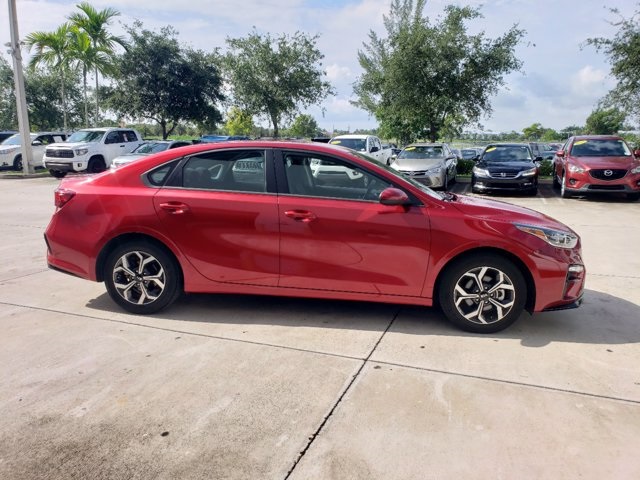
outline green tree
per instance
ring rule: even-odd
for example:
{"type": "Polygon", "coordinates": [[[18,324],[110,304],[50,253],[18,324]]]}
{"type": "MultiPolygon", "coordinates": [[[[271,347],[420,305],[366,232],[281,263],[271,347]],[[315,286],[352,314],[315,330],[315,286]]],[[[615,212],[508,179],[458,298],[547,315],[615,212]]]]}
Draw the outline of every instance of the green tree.
{"type": "Polygon", "coordinates": [[[535,123],[530,126],[523,129],[523,133],[525,138],[529,140],[538,140],[542,137],[545,132],[545,128],[539,123],[535,123]]]}
{"type": "Polygon", "coordinates": [[[587,134],[615,134],[622,129],[626,116],[626,114],[616,108],[602,109],[604,108],[596,108],[589,116],[586,121],[585,129],[587,134]]]}
{"type": "Polygon", "coordinates": [[[253,122],[253,118],[251,114],[236,107],[232,107],[227,114],[227,120],[225,124],[225,129],[229,135],[251,135],[255,127],[253,122]]]}
{"type": "Polygon", "coordinates": [[[320,129],[318,124],[314,117],[310,115],[306,114],[301,114],[296,117],[291,125],[288,130],[290,135],[296,137],[305,137],[309,138],[317,136],[320,129]]]}
{"type": "Polygon", "coordinates": [[[17,118],[13,73],[12,69],[4,58],[0,55],[0,130],[8,129],[7,130],[17,129],[18,125],[17,118]]]}
{"type": "Polygon", "coordinates": [[[30,125],[35,130],[59,130],[63,124],[64,131],[68,131],[68,127],[75,127],[82,124],[82,102],[78,75],[70,71],[65,78],[63,87],[60,86],[60,80],[57,72],[53,72],[47,69],[40,69],[28,72],[25,76],[25,86],[30,125]],[[71,99],[63,103],[59,95],[62,87],[71,99]]]}
{"type": "Polygon", "coordinates": [[[473,36],[467,33],[466,23],[481,17],[480,11],[472,7],[446,6],[444,15],[432,23],[422,15],[427,0],[396,0],[392,0],[389,16],[383,16],[387,37],[381,38],[372,30],[363,50],[358,53],[359,62],[364,71],[353,86],[357,99],[355,104],[373,114],[377,119],[386,135],[399,138],[403,143],[425,137],[434,142],[450,116],[459,116],[463,118],[462,126],[477,122],[482,114],[491,112],[490,99],[504,83],[503,76],[520,68],[521,62],[514,56],[514,49],[523,36],[524,31],[513,25],[504,35],[496,39],[487,38],[483,32],[473,36]]]}
{"type": "Polygon", "coordinates": [[[213,129],[222,118],[216,104],[224,99],[221,92],[222,81],[218,66],[217,56],[181,46],[176,38],[177,32],[170,26],[162,28],[159,33],[144,29],[139,21],[126,29],[130,37],[129,47],[118,59],[119,71],[114,85],[109,94],[108,106],[120,116],[136,119],[144,118],[155,121],[160,125],[164,140],[177,128],[179,122],[197,122],[204,128],[213,129]]]}
{"type": "Polygon", "coordinates": [[[612,13],[618,16],[618,20],[610,23],[619,28],[614,38],[590,38],[587,43],[604,52],[607,56],[611,65],[611,73],[617,80],[617,84],[606,100],[608,104],[619,107],[629,115],[635,118],[640,118],[640,2],[635,13],[629,18],[624,18],[617,9],[611,9],[612,13]]]}
{"type": "MultiPolygon", "coordinates": [[[[108,75],[113,73],[113,61],[115,57],[115,49],[118,45],[125,47],[125,40],[108,32],[108,27],[113,19],[121,14],[113,8],[108,8],[98,11],[89,2],[83,2],[76,6],[81,11],[71,14],[68,18],[76,29],[86,34],[86,39],[81,35],[76,35],[78,59],[87,70],[93,69],[95,78],[95,126],[99,121],[99,74],[108,75]],[[88,45],[84,45],[86,41],[88,37],[88,45]]],[[[86,91],[86,70],[85,72],[85,93],[86,91]]]]}
{"type": "Polygon", "coordinates": [[[317,104],[333,92],[330,84],[323,79],[324,73],[321,69],[323,56],[316,46],[317,36],[312,37],[297,31],[293,36],[283,35],[275,39],[268,34],[263,36],[255,31],[245,38],[227,38],[229,51],[225,58],[226,73],[233,92],[234,99],[245,110],[253,114],[266,116],[272,123],[275,137],[279,137],[279,129],[282,121],[292,118],[299,108],[317,104]]]}
{"type": "Polygon", "coordinates": [[[546,128],[540,139],[545,142],[551,142],[560,140],[563,137],[560,133],[555,130],[550,128],[546,128]]]}
{"type": "Polygon", "coordinates": [[[576,135],[580,135],[584,132],[584,127],[575,125],[571,125],[564,128],[559,132],[561,136],[561,138],[566,139],[572,136],[576,135]]]}
{"type": "Polygon", "coordinates": [[[68,78],[74,75],[73,66],[72,49],[70,44],[72,38],[69,23],[64,23],[53,32],[44,32],[40,31],[34,32],[28,35],[25,40],[29,49],[35,51],[29,62],[29,68],[33,72],[37,66],[43,65],[49,68],[58,75],[59,79],[60,97],[62,105],[63,119],[63,127],[64,131],[68,131],[68,121],[67,92],[66,87],[68,78]]]}

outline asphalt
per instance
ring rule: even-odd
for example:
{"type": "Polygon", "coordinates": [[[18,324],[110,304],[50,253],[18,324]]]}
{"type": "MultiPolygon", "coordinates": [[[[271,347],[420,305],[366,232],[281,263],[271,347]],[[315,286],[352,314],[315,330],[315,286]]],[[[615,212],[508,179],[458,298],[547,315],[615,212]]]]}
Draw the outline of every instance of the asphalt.
{"type": "MultiPolygon", "coordinates": [[[[103,286],[46,269],[43,232],[54,209],[53,192],[59,181],[45,177],[0,182],[0,329],[0,479],[412,479],[640,478],[640,310],[639,203],[617,198],[562,199],[546,184],[536,197],[499,197],[503,200],[537,209],[567,223],[581,235],[588,272],[584,305],[575,310],[522,316],[509,330],[493,335],[472,335],[454,329],[436,309],[377,304],[229,295],[188,295],[162,314],[143,317],[123,313],[107,296],[103,286]]],[[[460,182],[452,189],[463,194],[469,186],[460,182]]]]}

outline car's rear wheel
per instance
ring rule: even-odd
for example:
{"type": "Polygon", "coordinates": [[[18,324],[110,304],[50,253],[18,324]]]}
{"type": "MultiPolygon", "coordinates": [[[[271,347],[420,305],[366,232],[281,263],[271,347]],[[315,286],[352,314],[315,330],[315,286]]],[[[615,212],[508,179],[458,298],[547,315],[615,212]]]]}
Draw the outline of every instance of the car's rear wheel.
{"type": "Polygon", "coordinates": [[[50,169],[49,171],[50,175],[56,178],[64,178],[67,174],[67,172],[66,172],[55,170],[50,169]]]}
{"type": "Polygon", "coordinates": [[[144,241],[133,241],[118,247],[109,254],[105,263],[104,277],[107,290],[112,299],[127,311],[137,314],[151,314],[166,308],[175,301],[182,292],[182,279],[179,266],[174,257],[163,249],[151,243],[144,241]]]}
{"type": "Polygon", "coordinates": [[[19,156],[16,156],[13,162],[13,170],[18,171],[19,171],[23,170],[23,166],[22,159],[21,155],[17,155],[19,156]]]}
{"type": "Polygon", "coordinates": [[[90,173],[98,173],[102,172],[106,170],[106,165],[104,159],[101,157],[95,157],[90,159],[87,167],[87,171],[90,173]]]}
{"type": "Polygon", "coordinates": [[[493,333],[504,329],[516,321],[523,311],[527,296],[527,287],[522,273],[511,261],[498,255],[484,254],[463,259],[447,267],[440,282],[438,296],[440,307],[448,319],[457,326],[465,330],[478,333],[493,333]]]}

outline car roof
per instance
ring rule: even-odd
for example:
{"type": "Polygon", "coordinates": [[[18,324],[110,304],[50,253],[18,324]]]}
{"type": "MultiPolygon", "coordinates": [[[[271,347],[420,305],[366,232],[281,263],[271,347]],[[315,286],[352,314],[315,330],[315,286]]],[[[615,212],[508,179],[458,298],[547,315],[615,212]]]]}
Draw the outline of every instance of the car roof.
{"type": "Polygon", "coordinates": [[[364,139],[373,135],[365,134],[345,134],[343,135],[338,135],[331,138],[335,139],[339,138],[342,139],[364,139]]]}
{"type": "Polygon", "coordinates": [[[577,136],[573,136],[574,140],[594,140],[598,139],[605,140],[621,140],[623,139],[619,136],[615,135],[581,135],[577,136]]]}
{"type": "Polygon", "coordinates": [[[405,148],[409,147],[424,146],[439,146],[441,147],[445,145],[444,143],[438,143],[420,142],[416,142],[418,143],[413,143],[404,147],[405,148]]]}

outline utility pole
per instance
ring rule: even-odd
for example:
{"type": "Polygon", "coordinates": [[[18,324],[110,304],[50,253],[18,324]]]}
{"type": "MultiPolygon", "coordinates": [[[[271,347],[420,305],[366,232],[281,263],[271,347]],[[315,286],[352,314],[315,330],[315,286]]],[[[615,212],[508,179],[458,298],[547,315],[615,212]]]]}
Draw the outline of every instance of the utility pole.
{"type": "Polygon", "coordinates": [[[16,0],[8,0],[11,42],[8,46],[10,47],[9,53],[13,56],[13,67],[16,101],[19,129],[21,137],[23,173],[26,175],[32,172],[33,157],[31,145],[30,130],[26,100],[26,96],[22,63],[21,46],[19,39],[16,4],[16,0]]]}

